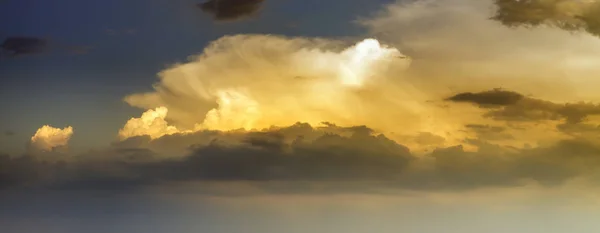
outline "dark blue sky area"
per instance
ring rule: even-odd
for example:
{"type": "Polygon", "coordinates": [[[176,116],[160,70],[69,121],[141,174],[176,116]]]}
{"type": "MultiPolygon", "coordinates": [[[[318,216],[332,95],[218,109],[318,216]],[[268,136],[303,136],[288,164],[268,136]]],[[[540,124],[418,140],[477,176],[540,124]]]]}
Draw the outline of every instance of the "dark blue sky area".
{"type": "Polygon", "coordinates": [[[49,40],[50,51],[40,55],[4,59],[0,61],[0,106],[2,110],[0,130],[16,132],[14,136],[0,135],[0,148],[10,151],[20,150],[29,137],[43,124],[51,124],[56,127],[71,125],[75,128],[75,134],[71,142],[72,147],[86,147],[103,145],[114,138],[119,127],[131,117],[140,115],[141,110],[129,107],[121,100],[125,95],[149,89],[156,80],[156,73],[170,64],[183,61],[189,56],[200,53],[207,43],[224,35],[246,33],[281,34],[291,36],[343,37],[360,35],[364,29],[352,22],[358,17],[371,15],[390,0],[266,0],[259,16],[247,20],[231,22],[216,22],[194,5],[203,1],[185,0],[118,0],[96,1],[64,0],[2,0],[0,4],[0,38],[16,36],[41,37],[49,40]],[[74,54],[71,48],[82,48],[84,54],[74,54]]]}

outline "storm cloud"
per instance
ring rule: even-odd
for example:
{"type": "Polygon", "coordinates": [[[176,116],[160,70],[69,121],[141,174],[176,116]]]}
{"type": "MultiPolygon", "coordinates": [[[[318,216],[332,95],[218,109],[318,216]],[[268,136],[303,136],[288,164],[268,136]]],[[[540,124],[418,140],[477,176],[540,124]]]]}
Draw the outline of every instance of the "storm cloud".
{"type": "MultiPolygon", "coordinates": [[[[423,156],[416,156],[406,147],[364,126],[352,127],[341,127],[329,123],[319,127],[300,123],[287,127],[273,128],[261,131],[199,132],[188,135],[168,135],[150,142],[148,138],[129,138],[139,143],[117,144],[106,150],[91,152],[74,157],[24,156],[16,157],[2,156],[0,165],[1,185],[2,189],[31,188],[70,190],[129,190],[144,187],[198,182],[207,184],[205,193],[215,195],[208,184],[223,183],[231,184],[246,183],[265,192],[289,192],[293,193],[314,192],[375,192],[382,190],[456,190],[519,185],[527,181],[534,181],[544,185],[557,185],[578,177],[595,178],[598,174],[592,169],[600,164],[600,146],[585,141],[565,140],[549,146],[521,149],[507,148],[482,141],[478,151],[467,151],[461,146],[439,148],[423,156]],[[167,156],[153,151],[151,144],[159,143],[169,137],[188,138],[187,154],[183,156],[167,156]]],[[[486,128],[482,126],[471,126],[480,129],[486,128]]]]}

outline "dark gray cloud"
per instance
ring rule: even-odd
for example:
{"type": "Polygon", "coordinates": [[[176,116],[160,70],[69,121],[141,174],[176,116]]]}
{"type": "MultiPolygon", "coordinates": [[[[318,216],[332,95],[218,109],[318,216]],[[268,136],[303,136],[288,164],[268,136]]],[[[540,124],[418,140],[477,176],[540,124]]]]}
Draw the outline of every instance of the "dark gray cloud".
{"type": "Polygon", "coordinates": [[[86,54],[93,48],[92,46],[72,45],[67,45],[59,43],[52,42],[52,44],[49,39],[34,37],[7,37],[0,46],[1,51],[0,55],[10,57],[16,57],[21,56],[43,54],[51,51],[56,49],[61,51],[66,52],[77,55],[86,54]]]}
{"type": "MultiPolygon", "coordinates": [[[[468,188],[495,185],[517,185],[524,180],[534,180],[545,185],[557,185],[569,179],[582,175],[597,175],[592,168],[600,163],[600,148],[593,144],[582,141],[569,140],[560,142],[552,146],[518,150],[503,149],[492,144],[481,146],[478,152],[468,152],[459,147],[440,149],[430,155],[436,159],[434,174],[439,183],[446,185],[450,188],[468,188]]],[[[425,184],[433,184],[429,180],[423,180],[425,184]]],[[[480,141],[479,144],[487,144],[480,141]]],[[[431,177],[423,176],[429,179],[431,177]]]]}
{"type": "Polygon", "coordinates": [[[222,21],[227,21],[236,20],[249,17],[256,15],[261,8],[262,4],[265,0],[207,0],[209,1],[199,4],[198,3],[198,7],[207,13],[211,14],[215,20],[222,21]]]}
{"type": "MultiPolygon", "coordinates": [[[[142,137],[128,142],[115,144],[111,148],[70,157],[65,155],[52,157],[27,155],[18,157],[0,156],[0,189],[33,188],[75,190],[127,190],[156,185],[202,182],[210,184],[247,182],[264,191],[271,192],[372,192],[384,189],[411,189],[415,190],[466,189],[494,186],[518,185],[524,180],[534,180],[546,185],[557,185],[571,178],[597,176],[596,167],[600,165],[600,147],[582,140],[563,141],[552,146],[523,149],[507,148],[489,143],[484,140],[473,139],[465,142],[479,146],[478,152],[465,151],[461,146],[437,149],[423,156],[414,156],[406,147],[372,131],[366,127],[341,127],[333,125],[315,128],[305,124],[298,124],[289,127],[277,128],[262,132],[200,132],[196,135],[188,135],[188,155],[172,157],[157,153],[151,149],[136,147],[153,144],[142,137]]],[[[471,129],[502,132],[500,128],[471,125],[471,129]]],[[[178,134],[179,139],[187,136],[178,134]]]]}
{"type": "Polygon", "coordinates": [[[515,104],[524,98],[524,96],[518,93],[510,91],[506,91],[501,89],[494,89],[494,90],[475,93],[468,92],[460,93],[449,98],[447,100],[455,102],[464,102],[473,103],[478,105],[482,107],[495,107],[506,106],[515,104]]]}
{"type": "Polygon", "coordinates": [[[9,37],[4,40],[0,47],[3,49],[4,53],[10,56],[18,56],[23,55],[38,54],[43,53],[47,51],[49,42],[45,39],[32,37],[9,37]]]}
{"type": "Polygon", "coordinates": [[[570,31],[585,31],[596,36],[600,36],[600,1],[590,0],[493,0],[497,6],[497,11],[493,18],[503,24],[511,27],[520,26],[528,27],[547,26],[551,26],[570,31]]]}
{"type": "Polygon", "coordinates": [[[549,101],[527,97],[515,92],[496,89],[495,90],[473,93],[461,93],[446,99],[453,102],[473,103],[479,107],[489,109],[485,116],[498,120],[511,121],[529,121],[552,120],[564,120],[570,124],[576,124],[584,122],[588,116],[596,115],[600,115],[600,105],[592,103],[581,102],[573,103],[556,103],[549,101]]]}

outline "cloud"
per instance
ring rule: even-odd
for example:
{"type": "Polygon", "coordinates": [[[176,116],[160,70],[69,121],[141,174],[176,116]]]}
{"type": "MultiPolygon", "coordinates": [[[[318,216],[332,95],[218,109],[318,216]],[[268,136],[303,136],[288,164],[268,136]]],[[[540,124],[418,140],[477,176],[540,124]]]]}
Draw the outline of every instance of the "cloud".
{"type": "Polygon", "coordinates": [[[524,1],[516,0],[493,0],[497,6],[497,13],[491,18],[511,27],[517,26],[536,27],[543,25],[559,28],[570,31],[585,31],[596,36],[600,36],[600,2],[596,0],[528,0],[524,1]]]}
{"type": "Polygon", "coordinates": [[[551,187],[581,178],[596,186],[600,151],[597,136],[598,105],[575,100],[597,95],[593,77],[599,71],[600,38],[586,34],[576,35],[557,28],[539,27],[528,29],[507,27],[491,20],[494,1],[458,0],[429,0],[425,1],[398,1],[372,17],[361,21],[376,40],[350,41],[265,35],[237,35],[220,38],[209,45],[202,54],[162,71],[152,92],[131,94],[124,99],[129,105],[146,110],[141,117],[129,120],[119,133],[120,140],[107,149],[65,158],[63,162],[39,162],[37,156],[24,161],[6,157],[6,164],[22,163],[24,174],[11,170],[2,173],[11,178],[8,187],[25,186],[68,189],[135,189],[149,186],[201,184],[207,193],[216,194],[213,185],[243,184],[268,192],[376,192],[388,190],[466,190],[493,187],[512,187],[532,182],[551,187]]]}
{"type": "Polygon", "coordinates": [[[119,137],[123,140],[132,137],[148,135],[152,138],[158,138],[166,135],[178,133],[180,131],[175,127],[169,125],[165,119],[168,113],[168,109],[164,107],[158,107],[158,108],[144,112],[140,118],[131,118],[119,131],[119,137]]]}
{"type": "Polygon", "coordinates": [[[5,39],[1,46],[1,48],[5,51],[11,56],[16,56],[33,54],[37,54],[45,52],[48,48],[48,42],[46,39],[31,37],[10,37],[5,39]]]}
{"type": "MultiPolygon", "coordinates": [[[[549,108],[542,99],[574,103],[578,100],[600,98],[593,87],[600,82],[592,77],[599,71],[600,38],[585,34],[577,35],[555,28],[542,27],[529,29],[507,27],[491,19],[495,3],[490,0],[428,0],[424,1],[398,1],[384,7],[381,11],[359,22],[368,29],[367,40],[354,41],[269,35],[242,35],[226,36],[213,42],[200,54],[181,64],[175,64],[159,73],[159,79],[152,92],[132,94],[124,98],[129,105],[146,110],[164,107],[170,111],[164,120],[181,132],[198,132],[204,130],[249,130],[289,125],[299,121],[315,125],[325,121],[334,122],[341,126],[366,125],[419,152],[465,143],[465,138],[481,136],[496,143],[520,147],[525,143],[536,145],[542,141],[555,142],[568,136],[553,124],[531,126],[542,118],[553,122],[565,118],[577,122],[580,105],[572,109],[534,111],[512,107],[521,104],[549,108]],[[487,132],[471,128],[465,129],[465,125],[490,125],[507,128],[503,133],[487,132]],[[467,105],[456,105],[441,101],[449,96],[455,101],[474,103],[485,108],[475,109],[467,105]],[[483,93],[466,93],[472,90],[488,90],[497,87],[504,88],[483,93]],[[506,118],[511,126],[494,122],[506,118]],[[551,128],[552,133],[537,134],[551,128]],[[520,93],[537,96],[535,100],[520,93]],[[524,127],[532,129],[527,131],[516,129],[524,127]],[[510,114],[511,108],[520,113],[510,114]]],[[[469,151],[476,149],[469,143],[464,149],[469,151]]],[[[175,134],[165,138],[177,138],[175,134]]]]}
{"type": "MultiPolygon", "coordinates": [[[[241,131],[219,132],[211,137],[197,137],[201,132],[179,136],[196,138],[186,146],[190,149],[185,157],[158,156],[148,149],[140,148],[128,148],[122,144],[105,150],[88,153],[73,157],[63,157],[53,161],[38,161],[38,157],[32,156],[4,158],[8,167],[1,171],[14,185],[5,184],[2,186],[36,186],[71,189],[80,188],[86,189],[103,188],[110,189],[135,188],[141,185],[157,184],[163,182],[201,181],[205,182],[222,181],[285,181],[352,180],[378,180],[394,174],[396,169],[404,168],[412,158],[408,149],[381,135],[372,134],[370,129],[363,127],[341,127],[330,124],[323,127],[314,128],[307,124],[298,123],[292,126],[261,131],[241,131]],[[25,168],[12,170],[18,165],[25,168]]],[[[161,138],[151,142],[160,143],[161,138]]]]}
{"type": "Polygon", "coordinates": [[[36,131],[36,133],[31,138],[31,145],[35,148],[44,151],[51,151],[56,148],[59,147],[67,146],[70,139],[73,134],[73,127],[69,126],[62,129],[53,127],[48,125],[44,125],[36,131]]]}
{"type": "Polygon", "coordinates": [[[480,90],[500,87],[546,98],[570,99],[580,98],[599,99],[589,84],[599,82],[590,78],[599,72],[600,58],[593,54],[600,53],[600,38],[585,33],[578,34],[552,27],[536,27],[532,28],[508,27],[490,19],[494,15],[495,3],[491,0],[419,0],[415,1],[396,1],[371,17],[359,20],[366,27],[371,35],[386,43],[399,49],[413,60],[409,69],[416,88],[443,95],[471,90],[480,90]]]}
{"type": "Polygon", "coordinates": [[[491,106],[491,107],[498,106],[502,106],[513,105],[525,97],[519,93],[497,89],[496,89],[494,90],[476,93],[469,93],[471,92],[464,93],[460,93],[447,99],[448,100],[456,102],[467,102],[474,103],[482,107],[491,106]]]}
{"type": "Polygon", "coordinates": [[[193,186],[198,183],[203,184],[200,192],[209,195],[227,195],[245,191],[236,189],[236,184],[245,184],[262,192],[289,193],[364,193],[400,190],[468,190],[490,187],[512,187],[534,182],[547,186],[561,185],[573,179],[584,178],[594,183],[599,175],[595,168],[600,164],[600,147],[596,144],[581,140],[563,140],[554,144],[520,149],[505,147],[481,141],[478,151],[467,151],[461,146],[441,147],[429,153],[417,156],[410,152],[408,148],[364,126],[350,127],[341,127],[329,123],[319,127],[313,127],[303,122],[287,127],[277,127],[260,131],[219,131],[169,135],[141,144],[118,145],[99,151],[92,151],[76,156],[45,160],[35,156],[0,157],[0,186],[5,189],[24,188],[60,189],[65,190],[132,190],[169,185],[193,186]],[[157,153],[151,147],[170,137],[179,137],[176,141],[187,141],[188,154],[174,157],[157,153]],[[223,191],[218,184],[231,184],[229,191],[223,191]]]}
{"type": "MultiPolygon", "coordinates": [[[[435,173],[448,187],[459,188],[465,188],[484,185],[517,185],[524,180],[534,180],[544,185],[558,185],[569,179],[582,175],[596,176],[597,174],[589,169],[600,161],[598,146],[586,142],[567,140],[548,147],[541,147],[511,151],[490,145],[476,152],[466,152],[460,147],[440,149],[430,154],[436,160],[435,173]]],[[[418,179],[414,182],[424,182],[418,179]]]]}
{"type": "Polygon", "coordinates": [[[220,21],[226,21],[237,20],[250,17],[256,15],[261,8],[262,4],[265,0],[209,0],[203,3],[197,5],[203,11],[207,13],[212,15],[215,20],[220,21]]]}
{"type": "Polygon", "coordinates": [[[490,109],[486,116],[497,120],[516,121],[531,121],[554,120],[564,120],[570,124],[575,124],[582,123],[588,117],[594,115],[600,115],[600,105],[592,103],[579,102],[577,103],[558,103],[527,97],[515,92],[498,90],[494,90],[476,93],[460,93],[447,99],[454,102],[464,102],[476,104],[478,106],[484,108],[491,106],[496,106],[496,109],[490,109]]]}
{"type": "Polygon", "coordinates": [[[72,45],[68,45],[58,42],[53,42],[47,39],[34,37],[7,37],[4,41],[0,46],[1,50],[0,56],[6,56],[13,57],[29,55],[42,54],[56,49],[76,55],[87,54],[93,48],[92,46],[72,45]]]}
{"type": "Polygon", "coordinates": [[[370,124],[377,129],[388,127],[402,127],[407,130],[420,124],[415,122],[426,109],[417,103],[423,96],[411,89],[410,85],[399,85],[392,82],[390,73],[398,74],[401,79],[401,72],[411,63],[397,49],[384,45],[373,39],[367,39],[350,46],[341,41],[261,35],[238,35],[224,37],[210,44],[202,54],[183,64],[177,64],[159,73],[160,82],[156,83],[153,92],[132,94],[124,99],[132,106],[148,109],[164,106],[169,110],[168,120],[179,129],[195,131],[202,129],[229,130],[238,129],[257,129],[287,125],[300,121],[316,124],[329,121],[342,125],[370,124]],[[382,107],[395,109],[387,114],[369,114],[380,111],[382,107]],[[406,124],[399,124],[398,118],[406,118],[406,124]]]}

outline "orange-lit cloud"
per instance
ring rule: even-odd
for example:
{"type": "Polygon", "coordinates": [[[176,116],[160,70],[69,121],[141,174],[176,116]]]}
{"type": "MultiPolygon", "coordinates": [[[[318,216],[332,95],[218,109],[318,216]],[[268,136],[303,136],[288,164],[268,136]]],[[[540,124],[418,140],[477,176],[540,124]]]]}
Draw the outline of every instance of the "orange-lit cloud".
{"type": "Polygon", "coordinates": [[[38,149],[45,151],[50,151],[57,147],[67,146],[70,139],[73,134],[73,127],[69,126],[62,129],[53,127],[48,125],[44,125],[36,131],[36,133],[31,138],[31,145],[38,149]]]}
{"type": "Polygon", "coordinates": [[[400,1],[388,5],[380,12],[359,22],[368,29],[367,39],[352,42],[318,38],[287,37],[270,35],[243,35],[227,36],[214,41],[199,55],[187,62],[173,65],[159,74],[160,79],[153,92],[132,94],[124,99],[130,105],[147,110],[164,107],[170,112],[165,119],[180,132],[196,132],[200,130],[249,130],[288,125],[299,121],[317,125],[323,122],[333,122],[340,125],[366,125],[397,140],[403,140],[413,150],[427,150],[464,143],[464,139],[479,134],[473,130],[484,130],[465,126],[474,125],[509,128],[512,137],[504,136],[500,137],[522,147],[524,142],[563,140],[564,130],[557,129],[561,121],[545,122],[526,132],[516,128],[531,127],[532,122],[511,122],[511,128],[485,115],[485,109],[442,101],[459,93],[483,91],[501,87],[540,99],[562,104],[581,100],[600,101],[600,96],[593,87],[600,83],[594,76],[600,71],[600,38],[583,33],[575,35],[565,30],[544,27],[528,28],[513,28],[503,25],[492,19],[497,2],[472,0],[434,0],[429,1],[400,1]],[[429,136],[436,139],[434,144],[423,142],[429,136]],[[549,130],[553,132],[545,134],[532,133],[549,130]]]}
{"type": "Polygon", "coordinates": [[[142,136],[147,135],[153,138],[157,138],[168,135],[180,132],[176,127],[169,125],[165,119],[168,113],[168,109],[164,107],[158,107],[158,108],[149,110],[143,113],[140,118],[132,118],[125,124],[123,128],[119,130],[119,138],[124,139],[137,136],[142,136]]]}
{"type": "Polygon", "coordinates": [[[456,130],[460,125],[452,122],[461,119],[449,117],[425,119],[423,115],[446,115],[445,111],[427,104],[428,97],[422,90],[415,90],[406,72],[412,61],[395,48],[373,39],[366,39],[349,46],[343,41],[259,35],[239,35],[221,38],[206,48],[203,54],[184,64],[178,64],[160,73],[160,82],[156,84],[154,92],[135,94],[126,97],[125,101],[133,106],[149,110],[164,105],[169,111],[167,119],[181,131],[195,131],[203,129],[222,130],[244,129],[249,130],[288,125],[301,121],[316,125],[322,122],[332,122],[342,125],[368,125],[379,131],[397,131],[408,134],[417,134],[423,131],[442,135],[449,130],[456,130]]]}

